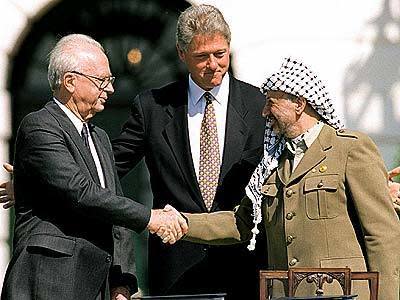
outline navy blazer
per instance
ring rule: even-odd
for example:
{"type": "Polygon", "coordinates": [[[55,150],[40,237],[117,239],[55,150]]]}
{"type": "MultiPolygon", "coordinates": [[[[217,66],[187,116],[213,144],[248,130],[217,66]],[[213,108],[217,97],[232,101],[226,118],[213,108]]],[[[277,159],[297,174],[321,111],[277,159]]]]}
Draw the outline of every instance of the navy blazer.
{"type": "MultiPolygon", "coordinates": [[[[134,99],[131,109],[131,114],[124,126],[119,137],[112,142],[118,174],[122,176],[129,172],[144,157],[149,171],[153,197],[153,207],[161,208],[168,204],[183,212],[201,213],[207,211],[199,188],[191,155],[187,118],[188,80],[171,83],[161,88],[143,92],[134,99]]],[[[266,98],[255,87],[236,79],[231,74],[230,79],[224,150],[218,188],[211,211],[230,210],[238,204],[244,195],[245,187],[262,154],[262,148],[265,119],[260,115],[266,98]]],[[[149,236],[149,253],[150,291],[152,295],[168,293],[168,289],[188,272],[209,255],[212,249],[206,250],[204,246],[180,240],[173,246],[164,245],[157,237],[149,236]]],[[[223,264],[233,266],[232,261],[240,258],[246,266],[248,251],[244,246],[226,246],[218,250],[217,264],[209,267],[209,272],[223,268],[223,264]]],[[[236,265],[235,270],[226,270],[226,275],[244,279],[250,275],[239,271],[241,267],[236,265]]]]}
{"type": "MultiPolygon", "coordinates": [[[[113,259],[113,224],[126,227],[139,232],[145,228],[150,218],[150,210],[138,203],[122,196],[119,180],[116,173],[111,145],[106,133],[96,126],[90,125],[91,134],[104,172],[106,188],[101,187],[95,165],[89,149],[85,146],[80,135],[70,120],[55,102],[51,101],[46,104],[44,108],[28,115],[22,121],[17,134],[14,167],[14,176],[16,204],[15,209],[16,217],[13,255],[7,271],[1,299],[94,299],[109,276],[112,285],[123,284],[121,274],[127,267],[115,264],[125,260],[119,256],[120,250],[113,259]]],[[[125,233],[122,229],[115,227],[114,234],[118,236],[125,233]]],[[[134,284],[135,277],[130,277],[131,284],[134,284]]],[[[120,236],[116,242],[124,243],[120,236]]]]}

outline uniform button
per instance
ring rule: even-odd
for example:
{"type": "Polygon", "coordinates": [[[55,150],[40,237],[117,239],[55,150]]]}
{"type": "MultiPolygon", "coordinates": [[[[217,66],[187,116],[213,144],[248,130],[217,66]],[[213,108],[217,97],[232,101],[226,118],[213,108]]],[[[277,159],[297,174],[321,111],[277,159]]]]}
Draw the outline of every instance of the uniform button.
{"type": "Polygon", "coordinates": [[[289,220],[293,219],[293,218],[295,215],[295,213],[293,212],[288,212],[286,215],[286,219],[289,220]]]}
{"type": "Polygon", "coordinates": [[[289,262],[289,266],[294,266],[298,263],[298,259],[296,258],[292,258],[289,262]]]}
{"type": "Polygon", "coordinates": [[[324,185],[322,181],[318,183],[317,186],[319,188],[323,187],[324,185]]]}
{"type": "Polygon", "coordinates": [[[294,236],[290,235],[288,235],[286,239],[288,245],[292,243],[295,238],[294,236]]]}
{"type": "Polygon", "coordinates": [[[293,190],[289,189],[286,191],[286,196],[289,197],[291,197],[293,194],[294,193],[293,190]]]}
{"type": "Polygon", "coordinates": [[[109,263],[113,260],[112,259],[111,255],[108,255],[106,258],[106,262],[109,263]]]}
{"type": "Polygon", "coordinates": [[[328,168],[326,165],[322,165],[319,167],[319,171],[322,173],[326,172],[328,168]]]}

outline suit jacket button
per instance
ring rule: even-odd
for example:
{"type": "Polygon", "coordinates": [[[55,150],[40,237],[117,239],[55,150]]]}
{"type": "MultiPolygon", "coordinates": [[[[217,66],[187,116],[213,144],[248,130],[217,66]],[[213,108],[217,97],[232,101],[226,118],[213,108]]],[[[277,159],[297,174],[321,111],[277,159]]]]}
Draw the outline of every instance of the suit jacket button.
{"type": "Polygon", "coordinates": [[[292,196],[293,194],[293,190],[289,189],[286,191],[286,195],[288,198],[292,196]]]}
{"type": "Polygon", "coordinates": [[[110,263],[112,260],[112,256],[111,255],[107,255],[106,260],[107,263],[110,263]]]}
{"type": "Polygon", "coordinates": [[[293,267],[294,266],[298,263],[298,259],[296,258],[292,258],[289,262],[289,266],[293,267]]]}
{"type": "Polygon", "coordinates": [[[292,220],[295,215],[295,213],[293,212],[288,212],[286,215],[286,219],[288,220],[292,220]]]}

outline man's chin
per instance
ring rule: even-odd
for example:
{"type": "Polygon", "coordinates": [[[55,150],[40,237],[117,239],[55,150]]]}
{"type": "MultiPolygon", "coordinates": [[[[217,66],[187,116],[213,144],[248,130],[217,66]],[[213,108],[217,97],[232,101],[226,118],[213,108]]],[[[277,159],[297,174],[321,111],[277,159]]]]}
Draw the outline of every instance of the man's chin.
{"type": "Polygon", "coordinates": [[[213,87],[217,87],[217,86],[221,85],[223,77],[218,75],[216,77],[212,78],[212,81],[211,79],[210,83],[213,87]]]}
{"type": "Polygon", "coordinates": [[[95,110],[94,108],[94,113],[102,112],[105,108],[104,104],[100,104],[96,105],[95,110]]]}
{"type": "Polygon", "coordinates": [[[212,75],[210,74],[203,77],[204,86],[205,85],[211,89],[220,85],[221,85],[223,77],[219,74],[214,74],[212,75]]]}

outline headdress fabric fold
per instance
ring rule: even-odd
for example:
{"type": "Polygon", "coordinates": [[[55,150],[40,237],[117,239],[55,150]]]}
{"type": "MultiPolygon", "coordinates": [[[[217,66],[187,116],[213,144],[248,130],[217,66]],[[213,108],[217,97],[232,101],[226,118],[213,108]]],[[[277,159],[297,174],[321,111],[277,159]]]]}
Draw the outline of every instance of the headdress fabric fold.
{"type": "MultiPolygon", "coordinates": [[[[336,129],[343,128],[343,123],[337,116],[333,103],[328,94],[325,87],[311,69],[300,60],[292,57],[284,58],[283,63],[278,71],[267,78],[260,88],[261,92],[266,95],[268,91],[279,91],[291,94],[295,96],[305,98],[306,100],[322,118],[324,122],[336,129]]],[[[258,224],[262,221],[261,205],[263,197],[261,193],[261,188],[267,178],[278,165],[279,158],[285,148],[286,142],[285,137],[274,132],[272,128],[272,119],[267,116],[264,140],[264,155],[261,161],[253,173],[246,188],[246,194],[253,204],[253,219],[254,227],[252,230],[252,238],[248,247],[249,250],[254,250],[256,242],[256,235],[260,232],[257,228],[258,224]]]]}

